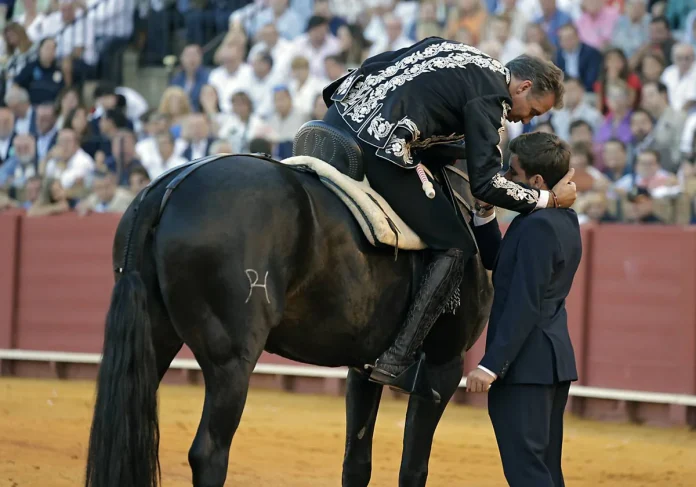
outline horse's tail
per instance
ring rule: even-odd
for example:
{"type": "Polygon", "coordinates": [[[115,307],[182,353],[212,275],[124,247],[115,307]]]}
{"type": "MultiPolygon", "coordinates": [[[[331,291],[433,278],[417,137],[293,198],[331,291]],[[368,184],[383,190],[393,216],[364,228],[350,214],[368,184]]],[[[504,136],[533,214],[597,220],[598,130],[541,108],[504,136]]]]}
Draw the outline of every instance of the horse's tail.
{"type": "Polygon", "coordinates": [[[157,393],[159,378],[151,330],[151,320],[148,307],[148,266],[143,263],[153,218],[153,208],[146,208],[141,212],[137,206],[122,222],[127,226],[123,265],[112,292],[111,303],[107,314],[102,359],[98,375],[97,393],[89,444],[85,483],[86,487],[156,487],[160,480],[160,468],[158,456],[159,434],[157,407],[157,393]]]}

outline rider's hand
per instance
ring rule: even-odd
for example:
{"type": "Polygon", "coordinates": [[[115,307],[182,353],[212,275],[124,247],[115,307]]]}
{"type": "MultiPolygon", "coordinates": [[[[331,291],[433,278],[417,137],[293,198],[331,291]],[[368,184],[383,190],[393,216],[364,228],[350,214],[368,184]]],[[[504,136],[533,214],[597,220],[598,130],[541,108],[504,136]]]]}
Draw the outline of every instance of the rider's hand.
{"type": "MultiPolygon", "coordinates": [[[[553,187],[552,191],[555,193],[558,206],[562,208],[568,208],[572,206],[577,197],[576,187],[575,183],[571,181],[575,171],[572,167],[565,176],[553,187]]],[[[553,208],[555,203],[553,197],[551,196],[547,205],[548,208],[553,208]]]]}
{"type": "Polygon", "coordinates": [[[466,388],[467,392],[487,392],[495,379],[492,375],[479,368],[476,368],[469,373],[467,377],[466,388]]]}

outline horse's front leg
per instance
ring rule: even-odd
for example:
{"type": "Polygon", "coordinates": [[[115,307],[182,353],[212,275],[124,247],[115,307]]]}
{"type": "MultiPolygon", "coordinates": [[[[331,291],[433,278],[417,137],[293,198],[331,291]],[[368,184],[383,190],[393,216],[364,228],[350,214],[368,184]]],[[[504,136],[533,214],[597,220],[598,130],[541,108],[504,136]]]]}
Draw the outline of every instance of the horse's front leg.
{"type": "Polygon", "coordinates": [[[399,487],[418,487],[425,486],[428,473],[428,466],[434,434],[440,419],[449,401],[457,389],[463,375],[463,364],[460,356],[450,362],[439,366],[432,366],[428,368],[428,376],[431,386],[441,394],[441,402],[437,403],[414,396],[410,397],[408,406],[403,446],[403,452],[399,478],[399,487]]]}
{"type": "Polygon", "coordinates": [[[371,475],[372,457],[372,443],[377,414],[382,392],[382,386],[369,381],[365,375],[351,368],[348,374],[346,388],[346,410],[347,424],[345,452],[343,466],[342,487],[366,487],[369,483],[371,475]]]}

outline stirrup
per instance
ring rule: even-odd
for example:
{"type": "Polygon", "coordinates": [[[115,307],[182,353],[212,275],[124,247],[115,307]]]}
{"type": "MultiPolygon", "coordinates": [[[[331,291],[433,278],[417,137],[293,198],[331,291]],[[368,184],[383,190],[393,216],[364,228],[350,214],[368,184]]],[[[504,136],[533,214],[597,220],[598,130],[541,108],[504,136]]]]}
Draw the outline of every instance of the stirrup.
{"type": "Polygon", "coordinates": [[[441,398],[440,394],[431,387],[427,374],[425,353],[422,352],[419,359],[408,367],[406,370],[396,377],[388,377],[380,374],[380,377],[384,377],[386,384],[373,377],[376,369],[372,370],[369,380],[376,383],[386,385],[396,392],[417,396],[424,399],[432,401],[439,405],[441,398]]]}

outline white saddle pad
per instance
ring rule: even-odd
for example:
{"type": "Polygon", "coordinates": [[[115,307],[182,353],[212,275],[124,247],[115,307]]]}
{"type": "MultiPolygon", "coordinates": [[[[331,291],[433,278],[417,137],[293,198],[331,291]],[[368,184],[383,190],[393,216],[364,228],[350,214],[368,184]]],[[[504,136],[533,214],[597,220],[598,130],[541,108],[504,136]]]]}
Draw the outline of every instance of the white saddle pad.
{"type": "Polygon", "coordinates": [[[407,226],[382,197],[370,187],[367,177],[361,183],[345,175],[329,164],[319,159],[308,156],[295,156],[280,162],[292,166],[303,166],[315,173],[326,186],[330,189],[344,202],[356,219],[368,240],[375,246],[377,242],[404,250],[420,250],[428,247],[413,230],[407,226]]]}

